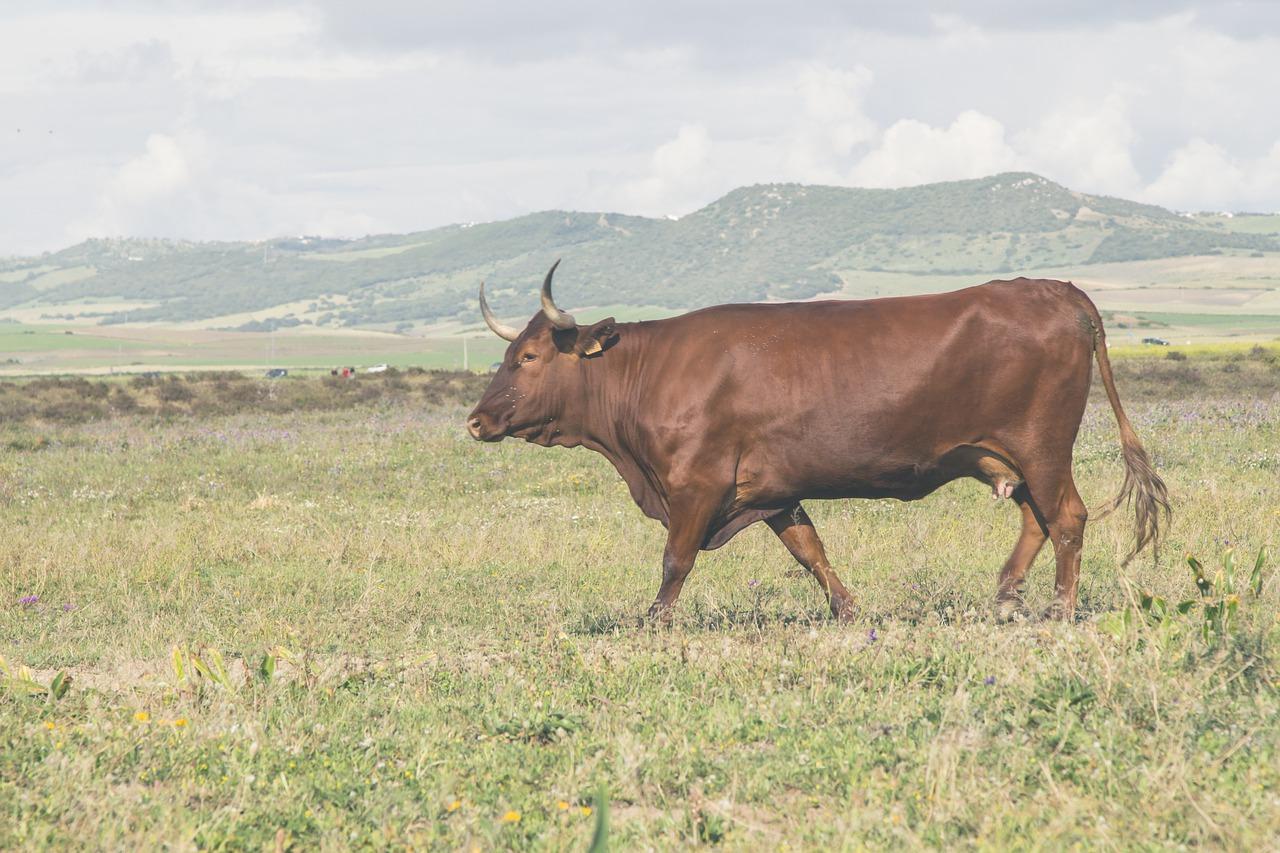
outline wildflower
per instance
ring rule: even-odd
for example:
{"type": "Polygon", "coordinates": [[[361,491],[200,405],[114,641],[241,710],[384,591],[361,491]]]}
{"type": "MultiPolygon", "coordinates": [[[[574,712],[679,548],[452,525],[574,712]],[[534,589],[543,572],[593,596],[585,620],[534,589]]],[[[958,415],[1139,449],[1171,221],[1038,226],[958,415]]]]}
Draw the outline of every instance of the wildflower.
{"type": "Polygon", "coordinates": [[[566,801],[562,800],[557,802],[557,808],[562,811],[567,811],[571,805],[566,801]]]}
{"type": "Polygon", "coordinates": [[[867,638],[867,643],[873,643],[877,642],[878,638],[877,632],[875,628],[871,628],[868,633],[867,638]]]}
{"type": "Polygon", "coordinates": [[[52,730],[56,729],[56,723],[47,719],[44,723],[44,727],[48,730],[52,731],[52,730]]]}
{"type": "Polygon", "coordinates": [[[62,608],[64,612],[70,612],[76,609],[76,605],[69,602],[64,604],[62,608]]]}
{"type": "Polygon", "coordinates": [[[20,605],[28,607],[32,606],[39,602],[39,596],[34,594],[21,597],[18,601],[20,605]]]}
{"type": "Polygon", "coordinates": [[[996,680],[995,676],[987,676],[984,680],[984,685],[988,686],[992,686],[995,684],[996,680]]]}
{"type": "Polygon", "coordinates": [[[173,720],[173,725],[176,727],[185,727],[189,721],[185,718],[181,717],[173,720]]]}
{"type": "Polygon", "coordinates": [[[748,583],[748,587],[752,589],[756,588],[761,582],[757,579],[751,579],[748,583]]]}
{"type": "Polygon", "coordinates": [[[150,719],[149,713],[145,711],[139,711],[134,714],[134,720],[140,723],[147,723],[150,719]]]}
{"type": "Polygon", "coordinates": [[[461,806],[461,801],[456,799],[447,804],[446,811],[450,813],[457,811],[461,806]]]}
{"type": "Polygon", "coordinates": [[[520,821],[521,817],[521,813],[514,810],[509,810],[503,815],[501,819],[503,823],[516,823],[520,821]]]}
{"type": "Polygon", "coordinates": [[[583,816],[589,816],[592,812],[592,807],[584,805],[580,807],[580,811],[583,816]]]}

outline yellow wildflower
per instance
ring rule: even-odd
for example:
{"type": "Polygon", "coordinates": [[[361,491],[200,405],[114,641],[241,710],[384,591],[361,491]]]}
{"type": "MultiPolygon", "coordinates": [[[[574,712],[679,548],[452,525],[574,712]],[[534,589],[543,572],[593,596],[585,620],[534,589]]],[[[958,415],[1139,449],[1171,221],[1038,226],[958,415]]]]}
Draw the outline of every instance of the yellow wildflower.
{"type": "Polygon", "coordinates": [[[520,821],[521,817],[521,813],[514,810],[510,810],[502,816],[502,822],[507,823],[515,823],[520,821]]]}
{"type": "Polygon", "coordinates": [[[48,720],[44,722],[44,727],[48,730],[52,731],[52,730],[56,729],[56,723],[48,720]]]}
{"type": "Polygon", "coordinates": [[[592,808],[589,806],[581,806],[580,811],[583,816],[589,816],[592,812],[592,808]]]}
{"type": "Polygon", "coordinates": [[[134,714],[134,720],[140,723],[144,723],[149,722],[150,716],[148,712],[144,711],[139,711],[134,714]]]}
{"type": "Polygon", "coordinates": [[[456,799],[447,804],[446,811],[451,813],[457,811],[461,806],[461,801],[456,799]]]}
{"type": "Polygon", "coordinates": [[[557,802],[557,806],[559,810],[564,811],[568,810],[571,805],[567,802],[562,800],[557,802]]]}
{"type": "Polygon", "coordinates": [[[185,727],[189,721],[185,718],[181,717],[174,720],[172,724],[176,727],[185,727]]]}

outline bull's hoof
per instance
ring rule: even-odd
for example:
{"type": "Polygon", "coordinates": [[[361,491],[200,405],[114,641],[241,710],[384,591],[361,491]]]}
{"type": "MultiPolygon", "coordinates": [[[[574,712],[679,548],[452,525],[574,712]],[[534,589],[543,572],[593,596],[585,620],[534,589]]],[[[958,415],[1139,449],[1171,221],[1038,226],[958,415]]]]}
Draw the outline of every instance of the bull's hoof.
{"type": "Polygon", "coordinates": [[[1069,622],[1074,619],[1074,608],[1059,600],[1054,600],[1042,613],[1042,619],[1048,621],[1060,621],[1069,622]]]}
{"type": "Polygon", "coordinates": [[[851,623],[855,621],[857,614],[857,607],[852,598],[833,597],[830,603],[833,618],[838,622],[845,624],[851,623]]]}
{"type": "Polygon", "coordinates": [[[1005,623],[1020,621],[1029,621],[1032,617],[1032,613],[1020,597],[1010,597],[997,600],[995,604],[995,616],[998,622],[1005,623]]]}
{"type": "Polygon", "coordinates": [[[668,628],[672,625],[674,609],[673,607],[655,603],[650,607],[645,616],[640,619],[639,624],[639,628],[652,627],[668,628]]]}

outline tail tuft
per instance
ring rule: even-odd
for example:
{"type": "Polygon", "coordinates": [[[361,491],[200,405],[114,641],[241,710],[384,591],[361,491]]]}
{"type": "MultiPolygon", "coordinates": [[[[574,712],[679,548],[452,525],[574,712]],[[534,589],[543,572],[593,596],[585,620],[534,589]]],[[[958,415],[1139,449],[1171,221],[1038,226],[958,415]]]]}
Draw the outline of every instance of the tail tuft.
{"type": "Polygon", "coordinates": [[[1153,559],[1158,559],[1162,522],[1167,524],[1171,516],[1166,485],[1156,472],[1147,454],[1128,422],[1121,426],[1121,440],[1125,474],[1121,489],[1115,498],[1096,511],[1095,518],[1102,519],[1123,505],[1132,505],[1135,518],[1135,545],[1122,562],[1124,566],[1150,543],[1153,547],[1153,559]]]}

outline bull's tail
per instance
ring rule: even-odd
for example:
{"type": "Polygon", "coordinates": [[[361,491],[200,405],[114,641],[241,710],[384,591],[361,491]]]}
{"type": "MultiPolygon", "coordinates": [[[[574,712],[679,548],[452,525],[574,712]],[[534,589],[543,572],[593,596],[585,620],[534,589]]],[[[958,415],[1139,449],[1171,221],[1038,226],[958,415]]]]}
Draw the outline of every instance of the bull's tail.
{"type": "Polygon", "coordinates": [[[1121,405],[1109,360],[1102,322],[1096,307],[1086,298],[1095,325],[1094,348],[1101,379],[1118,424],[1125,472],[1122,486],[1117,496],[1094,511],[1094,518],[1103,518],[1122,505],[1132,504],[1135,515],[1135,544],[1133,550],[1123,560],[1124,565],[1149,544],[1153,545],[1153,553],[1157,555],[1161,536],[1161,520],[1167,523],[1171,515],[1166,485],[1157,473],[1121,405]]]}

